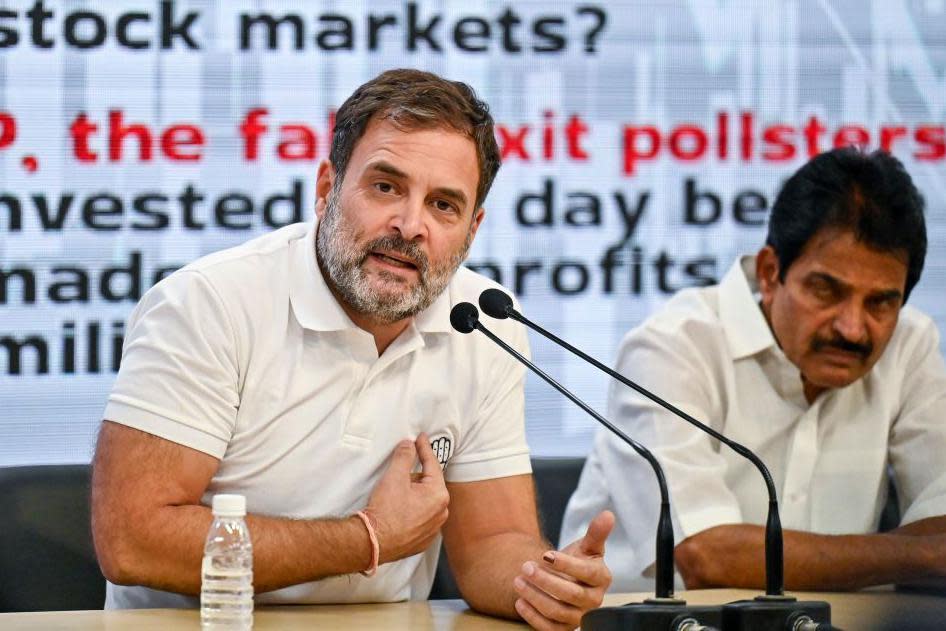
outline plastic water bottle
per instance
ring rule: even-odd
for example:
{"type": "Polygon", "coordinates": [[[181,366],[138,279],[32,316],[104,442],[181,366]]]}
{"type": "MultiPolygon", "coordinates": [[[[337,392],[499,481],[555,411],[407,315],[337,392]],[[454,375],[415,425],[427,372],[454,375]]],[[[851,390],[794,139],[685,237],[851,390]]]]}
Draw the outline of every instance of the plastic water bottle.
{"type": "Polygon", "coordinates": [[[202,568],[201,599],[201,625],[204,630],[223,630],[232,631],[253,629],[252,544],[244,518],[246,511],[245,496],[221,494],[214,496],[212,506],[214,520],[206,538],[202,568]]]}

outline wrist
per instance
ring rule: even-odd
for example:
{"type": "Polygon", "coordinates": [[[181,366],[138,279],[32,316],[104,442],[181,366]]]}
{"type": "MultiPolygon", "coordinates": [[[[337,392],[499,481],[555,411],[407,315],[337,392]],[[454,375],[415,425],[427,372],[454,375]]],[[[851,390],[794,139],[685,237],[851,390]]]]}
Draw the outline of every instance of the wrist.
{"type": "Polygon", "coordinates": [[[927,546],[917,546],[923,548],[923,566],[927,577],[932,578],[941,579],[946,578],[946,535],[940,534],[924,537],[927,546]]]}
{"type": "Polygon", "coordinates": [[[367,577],[374,576],[378,568],[380,557],[380,547],[375,529],[373,519],[367,509],[356,512],[355,516],[362,524],[367,533],[370,550],[369,562],[366,569],[360,571],[361,574],[367,577]]]}

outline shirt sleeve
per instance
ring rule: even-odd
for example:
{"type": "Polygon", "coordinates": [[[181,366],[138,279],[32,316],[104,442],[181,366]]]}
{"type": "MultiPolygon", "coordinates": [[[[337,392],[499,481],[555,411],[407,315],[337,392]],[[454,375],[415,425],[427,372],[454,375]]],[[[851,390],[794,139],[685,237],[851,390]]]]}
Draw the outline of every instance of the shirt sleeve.
{"type": "MultiPolygon", "coordinates": [[[[480,345],[483,361],[477,372],[480,383],[479,407],[473,412],[474,418],[461,444],[444,471],[447,482],[468,482],[531,473],[531,462],[525,435],[524,400],[525,367],[479,333],[475,339],[480,345]]],[[[504,331],[497,327],[498,334],[527,359],[530,355],[525,327],[510,320],[504,331]]]]}
{"type": "Polygon", "coordinates": [[[922,324],[910,339],[904,351],[908,355],[902,364],[907,370],[904,379],[903,397],[899,414],[891,428],[889,449],[890,459],[894,472],[901,512],[901,523],[905,524],[927,518],[946,514],[946,370],[939,348],[939,334],[934,323],[924,316],[922,324]]]}
{"type": "MultiPolygon", "coordinates": [[[[614,380],[609,391],[609,419],[627,434],[651,450],[664,469],[669,489],[676,542],[714,526],[743,521],[738,501],[725,482],[727,464],[720,454],[718,441],[626,386],[614,380]]],[[[724,414],[719,393],[722,389],[713,376],[713,371],[683,332],[657,331],[646,326],[634,330],[626,336],[619,349],[616,370],[687,413],[719,430],[724,414]]],[[[627,534],[635,562],[634,574],[650,566],[655,560],[654,537],[658,519],[660,496],[655,472],[647,461],[622,440],[602,429],[599,433],[596,448],[618,522],[627,534]]]]}
{"type": "Polygon", "coordinates": [[[104,413],[105,419],[139,429],[219,458],[223,456],[234,427],[239,401],[239,375],[234,328],[221,299],[204,275],[194,270],[182,270],[170,276],[147,292],[131,316],[123,348],[121,365],[104,413]]]}

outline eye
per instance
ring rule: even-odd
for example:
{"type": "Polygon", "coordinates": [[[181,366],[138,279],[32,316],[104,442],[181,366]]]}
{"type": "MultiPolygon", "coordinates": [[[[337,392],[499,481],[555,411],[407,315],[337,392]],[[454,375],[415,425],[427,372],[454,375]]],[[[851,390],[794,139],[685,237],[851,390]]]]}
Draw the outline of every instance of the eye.
{"type": "Polygon", "coordinates": [[[815,279],[810,282],[808,286],[810,293],[817,299],[823,301],[830,301],[836,298],[836,289],[832,284],[820,279],[815,279]]]}
{"type": "Polygon", "coordinates": [[[868,301],[868,309],[877,314],[882,315],[888,315],[896,311],[900,305],[899,297],[893,296],[879,296],[881,297],[870,298],[868,301]]]}
{"type": "Polygon", "coordinates": [[[443,199],[439,199],[435,200],[434,204],[437,209],[443,212],[454,213],[458,213],[459,209],[452,203],[443,199]]]}
{"type": "Polygon", "coordinates": [[[395,188],[393,184],[387,181],[380,181],[374,184],[376,190],[382,193],[386,194],[395,192],[395,188]]]}

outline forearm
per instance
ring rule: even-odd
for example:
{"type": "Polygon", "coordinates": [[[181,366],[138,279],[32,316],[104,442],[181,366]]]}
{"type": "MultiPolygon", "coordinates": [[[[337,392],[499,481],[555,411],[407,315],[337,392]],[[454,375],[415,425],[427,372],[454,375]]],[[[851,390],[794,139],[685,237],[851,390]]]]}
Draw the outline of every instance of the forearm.
{"type": "Polygon", "coordinates": [[[451,561],[451,568],[463,567],[462,571],[454,571],[454,576],[464,598],[473,609],[482,613],[510,618],[519,618],[514,606],[518,596],[513,586],[513,579],[522,572],[522,564],[528,560],[540,559],[552,546],[534,536],[517,532],[498,533],[481,541],[476,548],[465,551],[464,558],[456,563],[451,561]]]}
{"type": "MultiPolygon", "coordinates": [[[[946,534],[946,515],[924,519],[901,526],[893,530],[890,534],[895,534],[911,536],[926,536],[946,534]]],[[[940,558],[941,571],[935,577],[910,579],[898,583],[903,586],[910,586],[928,589],[946,590],[946,559],[940,558]]]]}
{"type": "MultiPolygon", "coordinates": [[[[259,593],[335,575],[353,573],[367,568],[371,555],[371,545],[364,525],[358,517],[335,520],[292,520],[248,514],[246,519],[253,545],[254,567],[254,590],[259,593]]],[[[135,529],[128,527],[119,545],[113,544],[122,558],[113,564],[112,579],[125,584],[139,584],[158,589],[188,594],[199,594],[201,577],[200,572],[204,541],[212,519],[211,511],[204,506],[184,505],[163,507],[147,518],[147,528],[135,529]]]]}
{"type": "Polygon", "coordinates": [[[939,516],[919,520],[908,524],[903,525],[891,531],[891,534],[911,535],[927,535],[946,534],[946,516],[939,516]]]}
{"type": "Polygon", "coordinates": [[[582,614],[599,606],[612,577],[603,562],[604,544],[614,524],[614,515],[606,511],[593,519],[584,537],[556,552],[541,536],[538,524],[531,476],[519,475],[474,482],[450,484],[451,504],[450,516],[443,529],[444,542],[452,570],[462,594],[473,609],[490,615],[522,619],[535,628],[574,628],[580,625],[582,614]]]}
{"type": "Polygon", "coordinates": [[[798,590],[853,590],[875,585],[905,582],[933,578],[943,571],[942,560],[946,551],[946,535],[910,536],[892,534],[842,535],[833,536],[791,531],[786,534],[785,547],[786,569],[786,588],[798,590]]]}
{"type": "MultiPolygon", "coordinates": [[[[946,534],[910,535],[894,533],[859,535],[823,535],[797,531],[784,531],[785,588],[796,590],[851,590],[879,584],[904,583],[932,579],[946,575],[946,534]]],[[[765,586],[764,553],[764,530],[761,526],[727,525],[709,529],[685,540],[676,549],[677,565],[688,588],[724,586],[759,589],[765,586]]]]}

